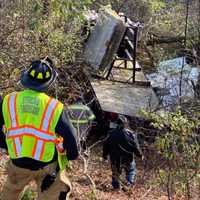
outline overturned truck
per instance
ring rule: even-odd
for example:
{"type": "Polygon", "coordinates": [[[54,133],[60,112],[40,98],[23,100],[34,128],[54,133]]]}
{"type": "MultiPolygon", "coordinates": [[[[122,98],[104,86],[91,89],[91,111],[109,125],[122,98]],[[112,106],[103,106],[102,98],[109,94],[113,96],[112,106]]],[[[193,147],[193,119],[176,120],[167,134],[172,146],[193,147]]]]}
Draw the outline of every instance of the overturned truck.
{"type": "Polygon", "coordinates": [[[85,95],[88,103],[94,102],[90,105],[97,116],[97,120],[105,125],[109,123],[109,118],[110,114],[122,114],[132,118],[135,117],[140,117],[140,110],[143,109],[147,111],[154,109],[158,104],[158,100],[151,86],[151,83],[146,78],[136,58],[138,40],[140,39],[141,27],[140,23],[135,23],[121,13],[119,14],[108,8],[106,8],[98,14],[95,25],[92,29],[85,45],[84,57],[86,64],[92,67],[92,75],[88,83],[92,89],[85,95]],[[95,102],[91,100],[95,98],[95,102]]]}

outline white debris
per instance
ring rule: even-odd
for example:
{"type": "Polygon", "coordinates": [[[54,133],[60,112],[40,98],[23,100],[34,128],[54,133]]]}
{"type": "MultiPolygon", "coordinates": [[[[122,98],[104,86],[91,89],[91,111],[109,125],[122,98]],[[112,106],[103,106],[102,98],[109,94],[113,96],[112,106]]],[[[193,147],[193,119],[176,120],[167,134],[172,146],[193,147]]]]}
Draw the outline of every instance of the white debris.
{"type": "Polygon", "coordinates": [[[200,70],[196,67],[191,66],[186,63],[186,59],[184,57],[181,57],[177,58],[161,62],[158,67],[157,71],[158,72],[147,75],[147,77],[151,82],[152,87],[157,88],[155,89],[165,91],[160,94],[161,100],[162,98],[162,103],[164,106],[168,106],[173,105],[177,103],[180,97],[184,99],[193,98],[194,98],[194,94],[192,82],[195,84],[197,80],[199,71],[200,70]],[[181,70],[182,72],[181,92],[180,96],[180,84],[181,70]]]}

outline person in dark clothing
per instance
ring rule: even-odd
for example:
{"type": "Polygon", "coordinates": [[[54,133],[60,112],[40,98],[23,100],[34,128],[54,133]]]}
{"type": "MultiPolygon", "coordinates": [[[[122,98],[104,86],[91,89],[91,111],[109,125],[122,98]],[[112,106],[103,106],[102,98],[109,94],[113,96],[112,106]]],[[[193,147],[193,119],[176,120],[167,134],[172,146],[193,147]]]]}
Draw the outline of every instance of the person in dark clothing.
{"type": "Polygon", "coordinates": [[[7,149],[10,157],[7,168],[8,172],[8,177],[2,192],[1,200],[5,200],[9,199],[16,200],[20,199],[21,194],[20,194],[23,189],[31,180],[35,180],[38,186],[38,200],[48,199],[51,200],[58,199],[62,200],[66,199],[71,189],[71,184],[66,175],[65,167],[66,169],[67,160],[74,160],[78,158],[77,136],[76,131],[69,119],[68,111],[60,101],[45,94],[45,92],[53,83],[57,76],[52,60],[47,57],[32,62],[29,69],[23,72],[21,78],[21,83],[25,88],[25,90],[9,94],[2,99],[0,99],[0,148],[7,149]]]}
{"type": "Polygon", "coordinates": [[[4,121],[2,111],[2,97],[0,97],[0,148],[8,150],[7,149],[7,147],[5,138],[5,134],[3,133],[3,129],[4,121]]]}
{"type": "Polygon", "coordinates": [[[136,173],[136,166],[134,158],[134,154],[135,155],[142,158],[143,156],[137,140],[137,136],[129,127],[127,118],[121,115],[120,114],[118,121],[117,120],[118,127],[114,129],[109,132],[109,135],[105,142],[103,146],[103,158],[106,159],[110,157],[111,166],[112,172],[112,185],[114,189],[119,189],[120,187],[120,176],[122,172],[122,170],[125,170],[126,176],[127,184],[132,185],[134,184],[134,181],[136,173]]]}

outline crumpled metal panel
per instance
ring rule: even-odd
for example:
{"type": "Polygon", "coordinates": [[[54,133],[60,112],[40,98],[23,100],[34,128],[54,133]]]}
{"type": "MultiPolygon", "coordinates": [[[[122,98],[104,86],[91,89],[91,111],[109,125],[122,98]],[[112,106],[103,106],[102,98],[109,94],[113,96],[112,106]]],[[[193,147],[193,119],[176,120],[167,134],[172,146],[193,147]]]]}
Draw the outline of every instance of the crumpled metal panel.
{"type": "Polygon", "coordinates": [[[97,20],[97,23],[91,33],[86,44],[84,53],[85,61],[91,65],[94,69],[99,70],[102,72],[107,71],[109,67],[112,62],[115,55],[116,54],[126,29],[125,25],[121,18],[118,16],[116,12],[108,8],[105,8],[105,9],[101,11],[99,16],[97,20]]]}

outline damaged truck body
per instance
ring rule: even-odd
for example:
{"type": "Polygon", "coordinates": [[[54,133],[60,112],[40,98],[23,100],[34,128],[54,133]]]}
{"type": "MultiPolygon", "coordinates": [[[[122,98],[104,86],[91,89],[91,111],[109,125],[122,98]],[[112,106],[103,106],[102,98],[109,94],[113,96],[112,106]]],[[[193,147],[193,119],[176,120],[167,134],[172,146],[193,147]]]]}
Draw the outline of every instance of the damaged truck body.
{"type": "Polygon", "coordinates": [[[110,126],[112,116],[120,114],[124,115],[131,119],[141,117],[140,112],[141,109],[148,111],[155,109],[159,102],[151,86],[151,84],[146,78],[141,67],[137,61],[137,44],[141,34],[142,27],[140,23],[135,23],[121,13],[118,14],[114,11],[108,8],[105,8],[98,13],[95,24],[92,28],[85,44],[84,55],[84,60],[87,66],[91,68],[90,76],[85,76],[85,81],[90,89],[84,93],[84,100],[92,109],[96,116],[97,121],[102,131],[110,126]]]}

